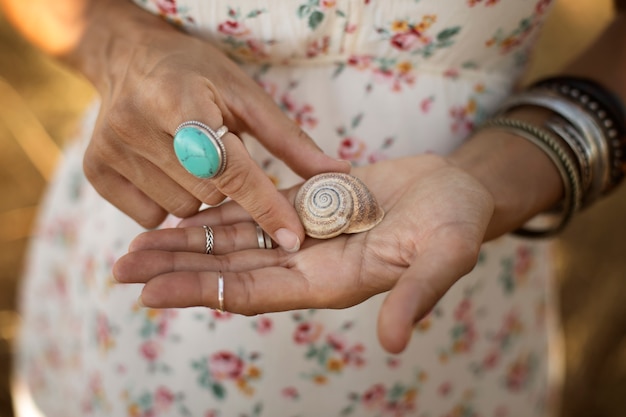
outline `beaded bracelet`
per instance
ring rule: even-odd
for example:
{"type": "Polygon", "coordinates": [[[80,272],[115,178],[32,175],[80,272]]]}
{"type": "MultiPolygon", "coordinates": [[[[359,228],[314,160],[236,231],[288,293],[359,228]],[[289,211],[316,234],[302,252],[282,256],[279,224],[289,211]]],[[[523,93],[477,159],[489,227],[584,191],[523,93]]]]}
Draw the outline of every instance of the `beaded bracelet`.
{"type": "MultiPolygon", "coordinates": [[[[503,103],[501,110],[503,114],[514,108],[524,106],[535,106],[550,110],[564,119],[579,133],[584,142],[585,151],[589,160],[591,168],[591,185],[584,190],[585,194],[584,199],[588,205],[612,188],[610,158],[610,153],[605,135],[601,126],[587,111],[577,104],[565,99],[555,92],[547,90],[541,91],[533,90],[523,92],[512,96],[503,103]]],[[[573,153],[577,151],[572,148],[573,153]]]]}
{"type": "Polygon", "coordinates": [[[568,145],[565,145],[549,132],[533,125],[519,120],[503,117],[487,120],[480,128],[498,128],[515,134],[531,142],[542,149],[555,165],[563,181],[564,189],[564,197],[561,208],[562,212],[560,220],[556,226],[542,230],[531,229],[524,227],[512,232],[517,235],[536,238],[552,236],[562,231],[569,222],[574,214],[580,209],[582,198],[582,188],[580,176],[573,159],[568,152],[568,145]]]}
{"type": "Polygon", "coordinates": [[[546,78],[535,83],[530,87],[530,91],[552,91],[564,98],[578,104],[597,120],[604,132],[609,151],[610,171],[610,184],[602,193],[606,194],[622,181],[626,173],[626,107],[618,97],[599,83],[588,78],[568,76],[546,78]]]}

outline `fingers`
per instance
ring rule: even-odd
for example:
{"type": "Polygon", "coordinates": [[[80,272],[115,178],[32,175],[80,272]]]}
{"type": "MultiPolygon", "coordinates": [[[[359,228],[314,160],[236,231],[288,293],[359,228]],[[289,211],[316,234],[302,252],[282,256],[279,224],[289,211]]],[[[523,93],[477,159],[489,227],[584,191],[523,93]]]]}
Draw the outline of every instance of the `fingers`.
{"type": "Polygon", "coordinates": [[[224,140],[229,160],[228,165],[223,173],[213,180],[216,187],[224,194],[236,201],[263,229],[267,231],[282,248],[290,253],[298,250],[304,237],[304,230],[293,206],[287,199],[275,186],[269,178],[249,155],[242,142],[232,135],[224,140]]]}
{"type": "Polygon", "coordinates": [[[138,252],[133,252],[125,255],[116,262],[113,269],[113,273],[117,281],[121,283],[147,283],[161,276],[168,275],[176,277],[192,272],[202,274],[208,271],[228,270],[230,272],[242,272],[253,269],[269,267],[275,264],[281,255],[276,251],[266,251],[256,250],[233,254],[229,256],[211,256],[199,253],[177,252],[172,252],[156,250],[147,250],[138,252]]]}
{"type": "Polygon", "coordinates": [[[92,166],[85,164],[84,170],[86,175],[90,180],[100,195],[123,212],[131,217],[142,226],[146,228],[153,228],[159,225],[167,216],[167,212],[151,198],[149,197],[136,186],[125,178],[113,170],[105,167],[102,169],[96,169],[92,166]],[[91,180],[91,178],[97,178],[97,180],[91,180]]]}
{"type": "Polygon", "coordinates": [[[455,241],[449,240],[433,246],[420,254],[417,258],[401,276],[384,301],[378,319],[378,336],[383,348],[392,353],[399,353],[405,349],[411,337],[414,325],[428,313],[458,279],[470,272],[477,260],[479,249],[479,245],[459,239],[455,241]]]}
{"type": "Polygon", "coordinates": [[[206,253],[207,241],[209,234],[211,235],[212,247],[212,254],[219,255],[250,249],[266,249],[272,242],[266,242],[266,237],[260,227],[252,222],[221,226],[213,226],[207,231],[202,227],[196,227],[165,229],[145,232],[137,236],[131,243],[129,251],[134,252],[152,250],[158,250],[172,252],[206,253]]]}
{"type": "MultiPolygon", "coordinates": [[[[215,191],[218,190],[220,194],[228,196],[238,203],[263,229],[267,231],[280,246],[287,251],[293,252],[298,250],[304,237],[304,230],[292,204],[277,189],[270,179],[250,156],[242,141],[231,132],[227,132],[221,139],[225,149],[226,167],[222,173],[210,179],[197,178],[184,170],[173,155],[171,145],[152,156],[161,159],[154,163],[165,171],[177,182],[199,200],[208,204],[215,204],[215,191]]],[[[217,130],[222,118],[214,102],[197,108],[209,109],[212,116],[193,119],[217,130]]],[[[155,144],[156,149],[160,146],[155,144]]]]}
{"type": "Polygon", "coordinates": [[[201,226],[205,224],[214,225],[225,225],[234,224],[242,222],[251,222],[252,218],[248,212],[235,202],[229,201],[218,206],[203,210],[192,216],[181,220],[177,227],[188,227],[201,226]]]}
{"type": "MultiPolygon", "coordinates": [[[[309,306],[311,301],[307,299],[308,291],[307,281],[288,269],[277,267],[267,267],[248,272],[233,272],[223,273],[224,281],[224,310],[229,312],[246,315],[253,315],[262,313],[298,309],[305,305],[309,306]],[[275,290],[280,287],[280,291],[275,290]]],[[[218,278],[220,273],[215,271],[198,272],[192,271],[165,274],[157,276],[146,283],[141,295],[141,301],[146,307],[159,308],[203,306],[215,309],[219,307],[218,296],[218,278]]]]}
{"type": "Polygon", "coordinates": [[[351,168],[349,162],[336,160],[325,154],[308,134],[293,120],[286,115],[274,101],[254,80],[247,78],[247,81],[233,87],[234,92],[227,97],[229,107],[237,117],[241,119],[245,124],[249,133],[274,155],[286,163],[292,170],[305,179],[323,172],[349,172],[351,168]]]}

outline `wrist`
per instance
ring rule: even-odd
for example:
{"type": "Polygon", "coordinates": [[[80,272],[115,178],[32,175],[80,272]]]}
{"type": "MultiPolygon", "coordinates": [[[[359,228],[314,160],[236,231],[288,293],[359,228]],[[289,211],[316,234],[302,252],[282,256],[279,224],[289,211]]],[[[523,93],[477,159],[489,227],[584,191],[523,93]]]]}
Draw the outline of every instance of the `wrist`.
{"type": "MultiPolygon", "coordinates": [[[[552,160],[536,145],[513,133],[497,129],[486,129],[478,132],[461,147],[448,158],[450,162],[476,178],[492,195],[494,203],[494,213],[486,235],[486,241],[518,228],[535,215],[551,208],[562,198],[564,190],[562,179],[552,160]]],[[[552,112],[534,108],[521,108],[506,114],[519,120],[540,126],[551,116],[552,112]]]]}

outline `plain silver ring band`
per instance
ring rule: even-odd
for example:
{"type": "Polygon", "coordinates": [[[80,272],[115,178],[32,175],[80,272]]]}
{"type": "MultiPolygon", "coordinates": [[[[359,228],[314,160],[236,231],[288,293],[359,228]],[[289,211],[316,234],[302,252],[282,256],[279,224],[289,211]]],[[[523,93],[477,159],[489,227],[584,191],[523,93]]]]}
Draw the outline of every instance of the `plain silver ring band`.
{"type": "Polygon", "coordinates": [[[224,278],[222,273],[220,270],[218,278],[218,306],[217,311],[221,313],[224,313],[224,278]]]}
{"type": "Polygon", "coordinates": [[[264,232],[261,227],[257,224],[256,227],[257,239],[259,248],[261,249],[265,249],[265,237],[264,232]]]}
{"type": "Polygon", "coordinates": [[[272,240],[270,236],[267,232],[263,231],[264,240],[265,244],[265,249],[272,249],[272,240]]]}
{"type": "Polygon", "coordinates": [[[272,241],[270,235],[266,232],[257,224],[256,227],[257,239],[258,247],[261,249],[272,249],[272,241]]]}
{"type": "Polygon", "coordinates": [[[214,239],[213,229],[206,225],[202,226],[205,232],[205,253],[210,255],[213,253],[214,239]]]}

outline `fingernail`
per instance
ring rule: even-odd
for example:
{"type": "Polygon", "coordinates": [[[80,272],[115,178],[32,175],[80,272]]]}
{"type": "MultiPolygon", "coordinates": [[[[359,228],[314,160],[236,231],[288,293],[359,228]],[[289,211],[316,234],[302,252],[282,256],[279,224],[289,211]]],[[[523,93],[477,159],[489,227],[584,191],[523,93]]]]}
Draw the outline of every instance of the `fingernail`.
{"type": "Polygon", "coordinates": [[[292,253],[298,251],[300,247],[300,241],[297,235],[289,230],[284,228],[280,228],[282,229],[277,230],[275,234],[277,243],[285,250],[292,253]]]}

